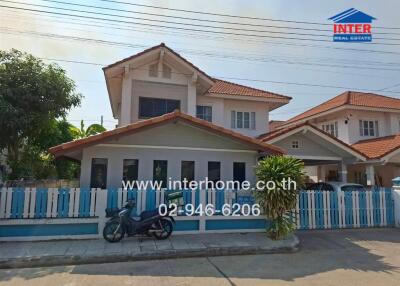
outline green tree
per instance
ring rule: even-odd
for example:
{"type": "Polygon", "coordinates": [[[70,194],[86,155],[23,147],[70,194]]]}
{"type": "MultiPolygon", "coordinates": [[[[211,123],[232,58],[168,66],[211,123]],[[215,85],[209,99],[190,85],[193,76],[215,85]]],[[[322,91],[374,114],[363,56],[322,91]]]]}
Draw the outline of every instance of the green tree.
{"type": "Polygon", "coordinates": [[[258,180],[266,182],[270,181],[274,182],[274,185],[265,186],[264,188],[256,191],[256,197],[265,214],[271,221],[271,223],[267,231],[268,235],[274,239],[280,239],[285,237],[293,231],[295,226],[292,221],[291,211],[295,208],[296,204],[298,190],[304,183],[305,176],[304,169],[304,165],[302,161],[292,157],[282,156],[270,156],[260,161],[256,168],[256,173],[258,180]],[[289,178],[296,183],[297,187],[287,184],[289,178]]]}
{"type": "Polygon", "coordinates": [[[106,130],[102,125],[98,124],[92,124],[85,129],[84,123],[82,119],[80,123],[80,128],[77,127],[72,125],[70,127],[70,132],[75,139],[79,139],[84,138],[106,131],[106,130]]]}
{"type": "Polygon", "coordinates": [[[67,76],[65,71],[56,64],[45,64],[39,59],[29,54],[14,50],[9,51],[0,51],[0,128],[1,132],[0,141],[0,150],[5,150],[6,158],[11,170],[10,179],[26,177],[38,177],[42,176],[40,169],[47,166],[51,160],[46,151],[52,139],[45,136],[57,129],[57,119],[65,117],[68,111],[72,108],[80,105],[81,95],[76,92],[74,82],[67,76]]]}

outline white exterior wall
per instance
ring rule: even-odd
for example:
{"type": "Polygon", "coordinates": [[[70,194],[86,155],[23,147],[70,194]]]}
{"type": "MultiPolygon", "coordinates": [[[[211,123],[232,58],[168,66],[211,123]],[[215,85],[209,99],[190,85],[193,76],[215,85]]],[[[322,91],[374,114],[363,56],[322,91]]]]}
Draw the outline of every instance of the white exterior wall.
{"type": "Polygon", "coordinates": [[[212,106],[212,115],[214,124],[230,129],[231,127],[231,111],[256,112],[256,129],[234,129],[238,132],[253,137],[268,132],[269,110],[268,102],[248,100],[243,100],[227,99],[200,95],[193,80],[192,76],[183,74],[169,65],[168,66],[172,68],[171,79],[162,78],[162,72],[160,72],[158,77],[149,77],[149,67],[156,62],[153,62],[140,68],[128,70],[122,81],[122,89],[121,104],[119,118],[119,127],[139,120],[139,97],[146,97],[172,99],[180,100],[181,104],[181,111],[196,117],[196,105],[205,105],[212,106]]]}
{"type": "Polygon", "coordinates": [[[397,134],[400,132],[400,115],[397,113],[382,112],[362,110],[348,110],[344,111],[340,111],[330,115],[318,117],[318,118],[311,121],[322,129],[322,125],[328,123],[338,121],[338,138],[343,141],[349,144],[352,144],[361,140],[376,138],[376,136],[360,136],[359,125],[359,120],[378,121],[379,129],[379,137],[387,136],[397,134]],[[347,125],[345,122],[347,119],[347,125]]]}
{"type": "Polygon", "coordinates": [[[179,123],[170,123],[170,124],[157,127],[143,131],[139,133],[127,136],[108,142],[106,147],[103,145],[90,147],[83,149],[80,185],[82,187],[90,187],[91,163],[93,158],[108,158],[107,175],[107,187],[111,188],[120,187],[122,179],[123,159],[139,159],[139,169],[138,180],[152,180],[153,174],[153,160],[168,160],[168,176],[173,180],[181,180],[181,161],[195,161],[195,180],[204,180],[208,172],[208,161],[217,161],[221,162],[221,180],[225,181],[233,179],[233,162],[246,162],[246,179],[251,182],[255,182],[255,167],[258,155],[257,151],[252,150],[247,146],[241,143],[189,126],[179,123]]]}

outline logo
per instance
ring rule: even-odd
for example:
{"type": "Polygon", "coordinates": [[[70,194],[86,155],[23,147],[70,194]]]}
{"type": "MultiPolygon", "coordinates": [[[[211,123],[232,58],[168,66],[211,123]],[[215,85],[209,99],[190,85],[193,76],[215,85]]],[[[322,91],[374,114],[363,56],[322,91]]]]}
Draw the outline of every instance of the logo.
{"type": "Polygon", "coordinates": [[[372,33],[371,31],[372,27],[371,22],[377,19],[373,17],[353,8],[351,8],[328,19],[334,21],[333,30],[334,33],[333,38],[333,42],[372,42],[372,33]]]}

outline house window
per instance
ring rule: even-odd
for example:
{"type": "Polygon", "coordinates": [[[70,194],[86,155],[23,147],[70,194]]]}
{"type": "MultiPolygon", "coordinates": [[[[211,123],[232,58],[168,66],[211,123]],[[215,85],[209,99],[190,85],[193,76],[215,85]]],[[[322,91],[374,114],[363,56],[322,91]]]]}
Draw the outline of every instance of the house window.
{"type": "Polygon", "coordinates": [[[165,78],[170,79],[171,77],[172,69],[168,66],[164,64],[163,65],[163,73],[162,71],[163,78],[165,78]]]}
{"type": "Polygon", "coordinates": [[[212,122],[212,107],[210,106],[203,106],[197,105],[196,110],[196,117],[207,121],[212,122]]]}
{"type": "Polygon", "coordinates": [[[124,159],[123,162],[123,181],[126,182],[134,182],[138,180],[138,160],[136,159],[124,159]]]}
{"type": "Polygon", "coordinates": [[[256,127],[255,118],[255,112],[247,112],[235,111],[231,111],[231,128],[244,129],[253,129],[253,131],[256,127]]]}
{"type": "Polygon", "coordinates": [[[245,169],[246,166],[244,162],[234,162],[233,165],[233,181],[237,181],[241,183],[246,180],[246,173],[245,169]]]}
{"type": "Polygon", "coordinates": [[[92,159],[91,172],[91,178],[90,187],[93,188],[98,188],[105,189],[107,185],[107,168],[108,160],[104,158],[94,158],[92,159]]]}
{"type": "Polygon", "coordinates": [[[379,130],[378,121],[359,120],[359,126],[360,136],[364,136],[379,137],[379,130]]]}
{"type": "Polygon", "coordinates": [[[158,77],[158,63],[156,63],[149,66],[149,76],[152,77],[158,77]]]}
{"type": "Polygon", "coordinates": [[[209,181],[213,181],[214,183],[220,180],[221,165],[220,162],[213,161],[209,161],[211,162],[208,162],[208,179],[209,181]]]}
{"type": "Polygon", "coordinates": [[[194,181],[195,177],[195,162],[193,161],[181,161],[181,180],[183,181],[185,178],[187,182],[189,182],[194,181]]]}
{"type": "Polygon", "coordinates": [[[291,149],[299,149],[299,141],[297,140],[293,140],[292,143],[291,147],[293,148],[291,149]]]}
{"type": "Polygon", "coordinates": [[[338,137],[338,122],[332,122],[334,123],[330,123],[324,124],[322,126],[322,130],[330,134],[335,137],[338,137]]]}
{"type": "Polygon", "coordinates": [[[139,97],[139,118],[141,119],[145,119],[162,115],[168,113],[172,112],[177,109],[180,109],[180,101],[178,100],[161,99],[155,98],[149,98],[139,97]]]}
{"type": "Polygon", "coordinates": [[[167,185],[167,173],[168,161],[166,160],[154,160],[153,163],[153,181],[156,182],[158,183],[156,184],[161,184],[161,187],[165,188],[167,185]]]}

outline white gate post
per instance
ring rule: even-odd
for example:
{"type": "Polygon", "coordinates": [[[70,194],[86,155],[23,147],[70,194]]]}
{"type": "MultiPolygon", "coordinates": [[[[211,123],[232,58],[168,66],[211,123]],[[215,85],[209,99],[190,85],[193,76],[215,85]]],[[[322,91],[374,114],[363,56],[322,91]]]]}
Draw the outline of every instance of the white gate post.
{"type": "Polygon", "coordinates": [[[395,224],[395,227],[399,227],[400,229],[400,177],[398,177],[392,180],[393,183],[392,192],[394,203],[395,224]]]}
{"type": "Polygon", "coordinates": [[[100,188],[96,189],[96,201],[95,214],[98,218],[98,233],[100,238],[104,237],[103,236],[103,230],[106,220],[105,214],[105,210],[107,206],[107,194],[108,190],[106,189],[98,189],[100,188]]]}

